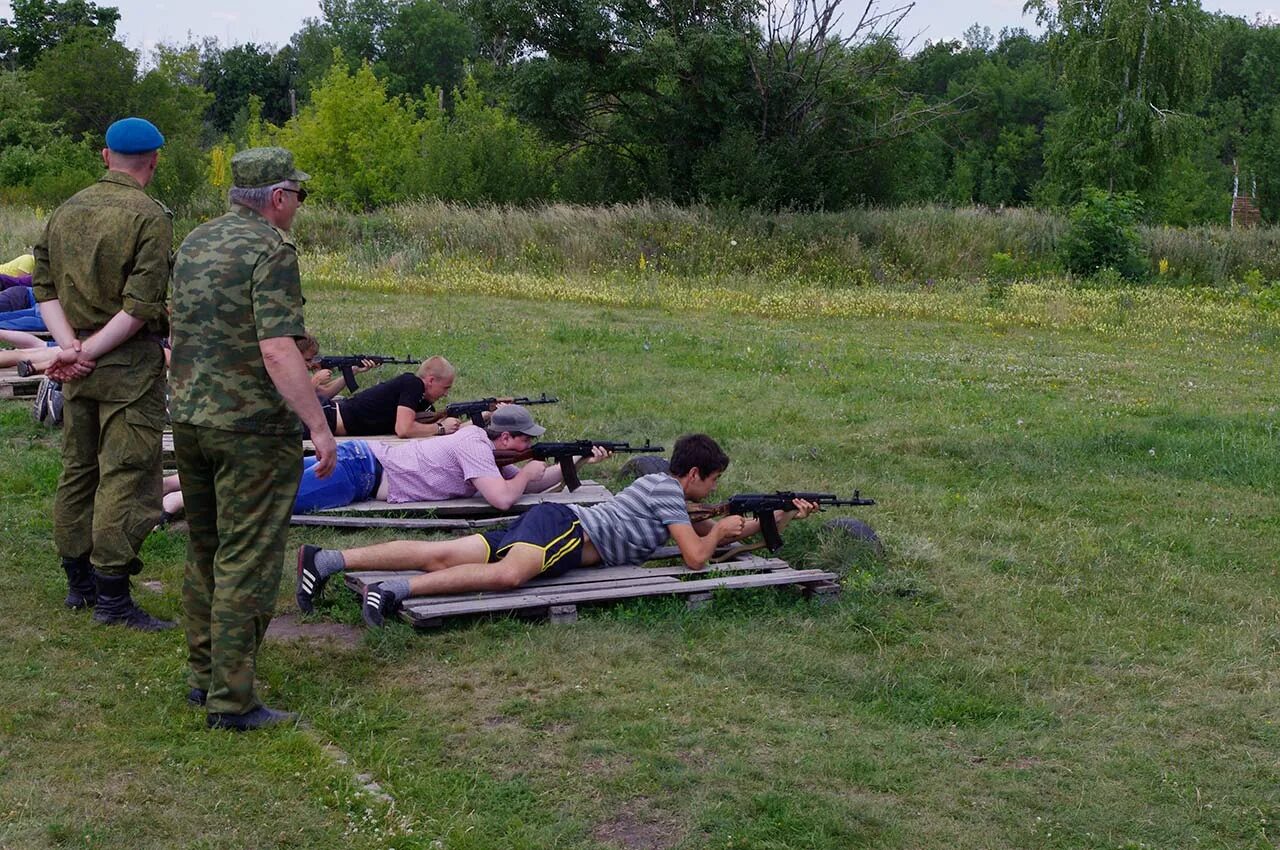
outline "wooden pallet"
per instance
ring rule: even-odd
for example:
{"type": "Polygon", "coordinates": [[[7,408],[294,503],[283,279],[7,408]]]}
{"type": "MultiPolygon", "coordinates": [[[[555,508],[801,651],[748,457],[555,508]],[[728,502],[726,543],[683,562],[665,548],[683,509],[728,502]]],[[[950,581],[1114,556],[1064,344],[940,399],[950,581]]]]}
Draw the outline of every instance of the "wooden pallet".
{"type": "MultiPolygon", "coordinates": [[[[578,606],[656,596],[684,596],[691,609],[708,603],[714,590],[780,586],[799,586],[807,595],[823,601],[833,600],[841,590],[836,574],[818,570],[795,570],[783,560],[746,555],[703,571],[693,571],[682,565],[597,567],[572,570],[556,577],[535,579],[520,588],[510,591],[418,597],[404,602],[399,617],[418,629],[435,628],[450,618],[507,613],[545,617],[556,623],[576,622],[578,606]]],[[[392,578],[411,578],[419,572],[346,572],[344,581],[351,590],[361,595],[366,585],[392,578]]],[[[669,548],[654,555],[673,555],[669,548]]]]}
{"type": "Polygon", "coordinates": [[[425,502],[391,503],[380,501],[365,501],[308,515],[293,515],[290,524],[317,526],[355,528],[433,529],[444,530],[479,528],[510,522],[516,515],[542,503],[593,505],[610,500],[613,495],[605,486],[587,479],[578,490],[572,492],[562,491],[524,494],[506,511],[499,511],[480,497],[425,502]]]}
{"type": "Polygon", "coordinates": [[[0,371],[0,399],[31,398],[35,396],[42,379],[41,375],[22,377],[17,374],[16,370],[5,369],[0,371]]]}

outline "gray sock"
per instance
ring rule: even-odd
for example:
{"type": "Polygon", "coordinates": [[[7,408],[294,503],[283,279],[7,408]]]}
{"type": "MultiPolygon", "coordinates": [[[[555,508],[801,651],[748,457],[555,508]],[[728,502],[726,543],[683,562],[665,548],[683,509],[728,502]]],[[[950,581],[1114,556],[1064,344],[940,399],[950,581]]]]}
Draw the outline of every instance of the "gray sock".
{"type": "Polygon", "coordinates": [[[405,579],[389,579],[381,582],[380,585],[382,590],[385,594],[389,593],[395,597],[397,601],[404,600],[410,594],[409,580],[405,579]]]}
{"type": "Polygon", "coordinates": [[[345,559],[339,550],[322,549],[315,555],[314,562],[315,568],[321,577],[327,577],[340,572],[345,569],[345,559]]]}

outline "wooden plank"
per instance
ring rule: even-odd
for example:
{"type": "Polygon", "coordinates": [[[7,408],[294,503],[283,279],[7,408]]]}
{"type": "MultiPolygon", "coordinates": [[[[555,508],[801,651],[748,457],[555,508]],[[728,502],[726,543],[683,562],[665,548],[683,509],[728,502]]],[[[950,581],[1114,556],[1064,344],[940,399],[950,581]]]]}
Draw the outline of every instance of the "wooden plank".
{"type": "Polygon", "coordinates": [[[589,602],[615,601],[661,595],[689,595],[722,588],[741,589],[832,581],[836,579],[833,574],[818,570],[781,570],[773,572],[726,576],[709,579],[617,588],[584,588],[520,593],[516,595],[504,594],[483,599],[440,603],[427,596],[410,600],[402,606],[400,617],[412,624],[420,620],[435,620],[442,617],[526,610],[532,608],[547,608],[558,605],[578,605],[589,602]]]}
{"type": "MultiPolygon", "coordinates": [[[[423,601],[434,604],[440,603],[464,602],[497,599],[508,597],[516,597],[529,590],[530,584],[512,591],[473,592],[469,593],[435,595],[428,597],[416,597],[409,602],[423,601]]],[[[557,589],[577,589],[588,587],[630,588],[664,584],[678,583],[678,579],[668,576],[635,577],[607,582],[590,582],[579,584],[564,584],[557,589]]],[[[358,594],[362,590],[348,583],[358,594]]],[[[375,583],[376,579],[368,579],[365,584],[375,583]]],[[[383,580],[394,576],[386,576],[383,580]]]]}
{"type": "MultiPolygon", "coordinates": [[[[429,513],[437,517],[486,516],[501,513],[479,496],[439,501],[392,503],[374,500],[355,503],[321,512],[317,514],[429,513]]],[[[571,493],[566,491],[525,494],[510,508],[510,512],[518,513],[543,503],[590,505],[608,501],[613,497],[612,491],[597,482],[587,479],[579,489],[571,493]]]]}
{"type": "MultiPolygon", "coordinates": [[[[37,393],[39,385],[39,379],[36,379],[34,383],[0,382],[0,399],[29,399],[34,398],[37,393]]],[[[19,379],[24,382],[27,379],[19,379]]]]}
{"type": "MultiPolygon", "coordinates": [[[[676,579],[705,575],[708,571],[695,571],[683,566],[652,566],[625,565],[612,567],[580,567],[555,576],[535,578],[519,589],[594,583],[605,584],[618,581],[641,580],[656,577],[676,579]]],[[[343,573],[346,585],[358,593],[366,584],[398,578],[408,579],[420,574],[420,571],[357,571],[343,573]]],[[[754,559],[753,561],[735,562],[715,566],[715,571],[734,573],[791,569],[790,565],[779,559],[754,559]]]]}
{"type": "Polygon", "coordinates": [[[548,616],[552,624],[571,624],[576,622],[578,618],[578,614],[577,607],[573,605],[554,605],[549,607],[548,616]]]}
{"type": "Polygon", "coordinates": [[[442,518],[389,517],[371,516],[349,516],[321,513],[323,514],[292,515],[290,525],[339,528],[377,528],[423,530],[472,530],[492,527],[513,521],[514,517],[506,516],[467,519],[461,518],[446,519],[442,518]]]}

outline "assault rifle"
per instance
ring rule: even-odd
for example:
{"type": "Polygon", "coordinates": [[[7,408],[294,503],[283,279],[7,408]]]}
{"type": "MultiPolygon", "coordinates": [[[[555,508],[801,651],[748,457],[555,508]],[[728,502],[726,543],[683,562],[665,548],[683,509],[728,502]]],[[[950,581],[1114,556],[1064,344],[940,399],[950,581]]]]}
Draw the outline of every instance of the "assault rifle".
{"type": "Polygon", "coordinates": [[[632,446],[628,443],[603,440],[580,440],[565,442],[538,442],[523,452],[495,450],[495,461],[501,466],[532,459],[559,463],[566,489],[572,492],[580,487],[581,483],[574,459],[578,457],[590,457],[594,446],[599,446],[613,453],[660,453],[665,451],[664,447],[651,445],[648,439],[643,446],[632,446]]]}
{"type": "Polygon", "coordinates": [[[486,427],[485,413],[495,410],[499,403],[510,403],[524,406],[533,405],[558,403],[558,398],[548,397],[545,392],[539,398],[517,397],[506,397],[502,398],[490,397],[473,401],[457,402],[446,405],[444,416],[460,418],[470,417],[475,425],[482,427],[486,427]]]}
{"type": "Polygon", "coordinates": [[[789,491],[777,491],[773,493],[748,493],[731,496],[728,501],[712,505],[693,504],[689,506],[690,517],[695,522],[719,516],[734,515],[752,515],[760,521],[762,535],[769,549],[774,552],[783,545],[774,514],[776,510],[794,510],[794,500],[799,499],[815,503],[821,507],[852,506],[866,506],[876,504],[874,500],[862,498],[859,491],[855,490],[851,499],[840,499],[835,494],[789,491]]]}
{"type": "Polygon", "coordinates": [[[423,361],[419,359],[412,359],[407,356],[403,359],[382,355],[357,354],[353,355],[321,356],[319,360],[320,368],[332,370],[336,369],[341,371],[346,387],[350,392],[354,392],[359,388],[354,376],[354,367],[362,366],[365,361],[370,361],[376,366],[387,364],[396,364],[417,365],[423,361]]]}

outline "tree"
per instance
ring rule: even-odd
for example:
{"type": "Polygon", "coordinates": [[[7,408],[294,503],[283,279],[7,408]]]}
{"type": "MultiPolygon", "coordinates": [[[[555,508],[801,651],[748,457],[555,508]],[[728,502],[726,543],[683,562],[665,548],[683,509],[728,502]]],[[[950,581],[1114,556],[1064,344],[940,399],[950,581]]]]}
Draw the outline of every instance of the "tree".
{"type": "Polygon", "coordinates": [[[63,42],[77,38],[80,30],[93,29],[106,39],[113,38],[120,13],[115,7],[100,7],[95,3],[84,0],[12,0],[13,19],[0,19],[0,62],[10,68],[32,69],[44,53],[63,42]]]}
{"type": "Polygon", "coordinates": [[[1067,107],[1049,124],[1046,197],[1060,201],[1075,199],[1085,185],[1104,187],[1109,191],[1134,190],[1147,193],[1160,179],[1160,173],[1183,143],[1201,129],[1195,114],[1207,92],[1214,55],[1209,35],[1210,20],[1195,0],[1058,0],[1030,0],[1026,6],[1049,31],[1050,45],[1060,69],[1058,83],[1066,95],[1067,107]]]}
{"type": "Polygon", "coordinates": [[[204,88],[213,95],[206,114],[209,123],[219,132],[229,133],[245,111],[250,95],[256,95],[262,100],[264,117],[273,123],[280,124],[292,117],[289,95],[290,83],[287,66],[270,49],[250,43],[223,50],[214,45],[207,45],[199,64],[199,79],[204,88]]]}
{"type": "Polygon", "coordinates": [[[129,114],[137,72],[137,55],[98,29],[79,29],[70,38],[44,52],[33,70],[31,77],[32,88],[43,101],[46,118],[60,122],[64,130],[71,135],[89,134],[99,141],[111,122],[129,114]]]}
{"type": "Polygon", "coordinates": [[[420,149],[421,129],[410,106],[400,97],[388,96],[384,82],[377,79],[367,62],[353,73],[348,70],[344,58],[338,55],[328,73],[313,91],[311,101],[297,117],[272,133],[276,142],[294,151],[299,167],[313,175],[309,185],[317,197],[352,208],[369,208],[409,198],[422,186],[420,149]]]}
{"type": "Polygon", "coordinates": [[[474,37],[467,21],[434,0],[412,0],[399,8],[381,35],[380,59],[374,69],[387,81],[389,93],[420,97],[427,87],[450,92],[462,85],[465,63],[475,54],[474,37]]]}
{"type": "Polygon", "coordinates": [[[57,122],[48,120],[44,116],[43,104],[31,86],[28,72],[0,72],[0,149],[21,145],[33,148],[39,148],[53,141],[58,128],[57,122]]]}
{"type": "Polygon", "coordinates": [[[151,188],[155,195],[171,206],[184,204],[204,185],[208,159],[201,145],[203,126],[202,117],[215,97],[199,85],[200,69],[199,49],[192,44],[182,48],[161,46],[154,53],[154,67],[147,71],[133,88],[130,112],[145,116],[155,124],[166,137],[162,167],[158,169],[151,188]]]}

